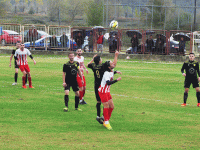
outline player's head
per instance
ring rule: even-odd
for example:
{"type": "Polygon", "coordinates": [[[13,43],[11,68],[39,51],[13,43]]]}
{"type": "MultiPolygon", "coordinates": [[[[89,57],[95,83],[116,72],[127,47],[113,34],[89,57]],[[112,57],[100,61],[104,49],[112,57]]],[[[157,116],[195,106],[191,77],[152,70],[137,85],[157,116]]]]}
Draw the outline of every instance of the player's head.
{"type": "Polygon", "coordinates": [[[194,53],[190,53],[189,55],[189,59],[190,61],[194,61],[195,57],[195,54],[194,53]]]}
{"type": "Polygon", "coordinates": [[[77,49],[76,52],[78,56],[81,56],[82,54],[82,50],[81,49],[77,49]]]}
{"type": "Polygon", "coordinates": [[[69,52],[68,57],[70,61],[73,61],[74,59],[74,53],[73,52],[69,52]]]}
{"type": "Polygon", "coordinates": [[[114,63],[111,61],[106,61],[105,64],[106,65],[105,70],[110,71],[115,67],[114,63]]]}
{"type": "Polygon", "coordinates": [[[94,61],[96,65],[100,64],[102,61],[101,57],[100,56],[96,56],[95,58],[94,56],[94,61]]]}
{"type": "Polygon", "coordinates": [[[20,48],[21,42],[19,41],[17,41],[16,46],[18,48],[20,48]]]}
{"type": "Polygon", "coordinates": [[[24,43],[21,43],[20,45],[20,49],[23,51],[25,46],[24,43]]]}

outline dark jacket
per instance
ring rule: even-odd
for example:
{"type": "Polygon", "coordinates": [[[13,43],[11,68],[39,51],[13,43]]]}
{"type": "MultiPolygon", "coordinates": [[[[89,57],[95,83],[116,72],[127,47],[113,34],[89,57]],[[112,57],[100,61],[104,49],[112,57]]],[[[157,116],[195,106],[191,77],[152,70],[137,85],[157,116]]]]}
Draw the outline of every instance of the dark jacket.
{"type": "Polygon", "coordinates": [[[60,38],[61,45],[63,46],[67,46],[68,38],[66,35],[62,35],[60,38]]]}
{"type": "Polygon", "coordinates": [[[84,43],[84,39],[82,35],[80,36],[76,36],[75,41],[76,42],[78,47],[80,46],[84,43]]]}
{"type": "Polygon", "coordinates": [[[139,41],[137,37],[136,38],[132,37],[131,40],[132,45],[133,49],[134,47],[138,47],[139,41]]]}
{"type": "Polygon", "coordinates": [[[55,38],[51,37],[50,40],[50,47],[58,47],[58,42],[56,36],[55,38]]]}

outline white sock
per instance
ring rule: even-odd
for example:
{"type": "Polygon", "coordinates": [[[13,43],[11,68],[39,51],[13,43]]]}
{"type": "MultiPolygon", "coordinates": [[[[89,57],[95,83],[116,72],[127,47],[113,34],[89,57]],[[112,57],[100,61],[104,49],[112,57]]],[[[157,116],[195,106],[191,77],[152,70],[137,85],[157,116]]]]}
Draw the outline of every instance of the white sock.
{"type": "Polygon", "coordinates": [[[105,124],[109,124],[109,121],[105,121],[105,124]]]}
{"type": "Polygon", "coordinates": [[[80,100],[81,103],[83,100],[80,100]]]}

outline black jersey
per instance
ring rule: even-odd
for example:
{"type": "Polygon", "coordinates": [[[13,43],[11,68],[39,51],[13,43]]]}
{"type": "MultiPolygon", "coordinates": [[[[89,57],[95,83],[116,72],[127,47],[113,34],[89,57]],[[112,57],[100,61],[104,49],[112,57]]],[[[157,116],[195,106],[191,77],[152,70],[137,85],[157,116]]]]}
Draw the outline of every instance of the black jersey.
{"type": "Polygon", "coordinates": [[[196,61],[187,61],[186,63],[185,61],[182,67],[181,71],[183,74],[185,69],[186,71],[186,78],[188,79],[189,78],[194,79],[192,78],[197,78],[197,72],[199,76],[200,75],[199,70],[199,63],[196,61]]]}
{"type": "Polygon", "coordinates": [[[92,63],[88,65],[88,68],[91,68],[93,70],[94,74],[95,82],[94,80],[95,85],[99,87],[101,83],[102,78],[105,71],[104,67],[105,69],[105,63],[100,64],[96,65],[95,63],[92,63]]]}
{"type": "MultiPolygon", "coordinates": [[[[13,49],[12,53],[14,57],[16,51],[18,48],[14,49],[13,49]]],[[[15,57],[14,58],[15,69],[17,67],[17,63],[15,57]]]]}
{"type": "Polygon", "coordinates": [[[77,74],[79,66],[79,63],[75,61],[72,63],[71,64],[69,60],[67,63],[63,65],[63,72],[65,72],[66,73],[65,78],[65,82],[67,83],[71,82],[70,83],[74,81],[76,81],[77,74]]]}

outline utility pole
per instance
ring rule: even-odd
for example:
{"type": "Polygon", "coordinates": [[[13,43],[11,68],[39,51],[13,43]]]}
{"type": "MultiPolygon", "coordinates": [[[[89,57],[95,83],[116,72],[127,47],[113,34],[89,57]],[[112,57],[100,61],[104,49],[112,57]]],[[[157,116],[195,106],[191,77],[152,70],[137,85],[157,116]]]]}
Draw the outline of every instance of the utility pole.
{"type": "Polygon", "coordinates": [[[195,32],[196,28],[196,0],[195,1],[194,14],[194,27],[193,29],[195,32]]]}

